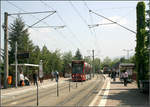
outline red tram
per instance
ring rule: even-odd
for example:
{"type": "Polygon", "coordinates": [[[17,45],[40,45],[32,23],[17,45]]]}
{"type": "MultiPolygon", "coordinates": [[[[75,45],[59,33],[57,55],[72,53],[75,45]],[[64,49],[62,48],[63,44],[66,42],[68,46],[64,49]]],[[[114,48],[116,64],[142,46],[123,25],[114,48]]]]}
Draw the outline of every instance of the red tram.
{"type": "Polygon", "coordinates": [[[84,81],[88,79],[90,79],[91,69],[90,65],[84,61],[82,60],[73,60],[72,63],[72,81],[84,81]]]}

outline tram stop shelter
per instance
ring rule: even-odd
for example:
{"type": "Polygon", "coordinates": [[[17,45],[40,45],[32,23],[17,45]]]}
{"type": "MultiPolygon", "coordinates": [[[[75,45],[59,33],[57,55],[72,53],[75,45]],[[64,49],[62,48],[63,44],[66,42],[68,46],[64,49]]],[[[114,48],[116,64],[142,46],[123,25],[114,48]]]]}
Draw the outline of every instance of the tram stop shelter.
{"type": "MultiPolygon", "coordinates": [[[[17,83],[19,83],[20,77],[21,76],[19,76],[21,71],[24,73],[22,74],[26,73],[26,74],[30,81],[31,79],[32,81],[32,76],[30,75],[28,71],[31,70],[32,70],[32,72],[35,71],[39,74],[40,65],[36,64],[29,64],[25,63],[23,64],[17,64],[17,78],[17,83]],[[27,69],[27,67],[30,68],[30,69],[27,69]],[[32,68],[33,69],[31,69],[31,68],[32,68]]],[[[15,75],[14,77],[15,77],[13,80],[14,82],[16,77],[16,75],[13,73],[13,75],[15,75]]],[[[16,65],[16,64],[12,64],[10,65],[15,67],[16,65]]]]}
{"type": "Polygon", "coordinates": [[[134,68],[135,70],[135,64],[133,63],[120,63],[119,66],[120,76],[122,74],[122,70],[127,70],[129,78],[129,81],[132,81],[133,73],[134,68]]]}

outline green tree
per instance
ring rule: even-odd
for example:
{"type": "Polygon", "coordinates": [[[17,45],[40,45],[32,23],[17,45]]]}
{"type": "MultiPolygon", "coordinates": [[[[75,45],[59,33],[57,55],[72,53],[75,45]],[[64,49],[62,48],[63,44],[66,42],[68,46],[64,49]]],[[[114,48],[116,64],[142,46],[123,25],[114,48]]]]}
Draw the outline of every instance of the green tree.
{"type": "MultiPolygon", "coordinates": [[[[150,41],[149,43],[150,38],[149,40],[150,35],[149,37],[150,33],[150,27],[149,29],[150,23],[150,12],[149,8],[146,12],[147,16],[146,23],[146,27],[147,29],[146,34],[145,47],[145,65],[147,73],[146,78],[147,79],[149,79],[150,73],[148,75],[149,67],[149,50],[148,49],[150,41]]],[[[148,7],[150,5],[148,2],[148,7]]]]}
{"type": "MultiPolygon", "coordinates": [[[[16,18],[12,24],[10,25],[9,40],[10,49],[9,50],[9,63],[14,63],[15,61],[14,52],[15,54],[15,44],[17,41],[18,47],[18,52],[32,51],[33,47],[33,43],[32,42],[29,38],[29,36],[28,29],[25,28],[25,24],[22,20],[21,17],[17,17],[19,18],[16,18]]],[[[26,60],[24,59],[18,59],[18,63],[23,63],[27,62],[27,58],[26,60]]]]}
{"type": "Polygon", "coordinates": [[[112,60],[111,65],[112,66],[116,65],[119,61],[120,63],[120,59],[118,58],[116,58],[112,60]]]}
{"type": "Polygon", "coordinates": [[[70,72],[70,68],[73,57],[71,51],[64,53],[62,57],[63,63],[63,76],[66,72],[70,72]]]}
{"type": "Polygon", "coordinates": [[[129,61],[130,63],[134,63],[135,64],[136,63],[135,59],[135,55],[134,55],[130,57],[129,61]]]}
{"type": "Polygon", "coordinates": [[[82,55],[80,51],[79,48],[78,48],[75,54],[74,59],[77,60],[82,60],[82,58],[83,60],[82,55]]]}
{"type": "Polygon", "coordinates": [[[62,66],[63,62],[61,58],[61,54],[59,50],[55,50],[55,52],[51,53],[48,60],[48,65],[47,65],[51,71],[54,70],[54,71],[57,70],[59,72],[63,71],[62,70],[62,66]]]}
{"type": "MultiPolygon", "coordinates": [[[[136,42],[136,46],[135,51],[136,51],[135,55],[136,65],[136,70],[138,74],[138,78],[137,80],[144,80],[145,78],[145,71],[146,73],[145,64],[145,47],[144,49],[145,45],[145,36],[146,38],[145,33],[146,29],[145,31],[146,26],[145,19],[145,3],[143,2],[138,2],[136,9],[137,15],[137,27],[136,42]]],[[[138,82],[138,88],[139,86],[139,81],[138,82]]]]}
{"type": "Polygon", "coordinates": [[[92,64],[92,58],[91,60],[90,56],[85,56],[84,59],[84,61],[88,63],[88,64],[92,64]]]}
{"type": "Polygon", "coordinates": [[[95,70],[96,72],[100,70],[100,59],[99,58],[95,58],[94,60],[95,70]]]}
{"type": "Polygon", "coordinates": [[[44,45],[41,51],[41,59],[43,62],[43,72],[47,73],[46,74],[50,73],[50,67],[48,65],[50,58],[51,53],[49,51],[45,45],[44,45]]]}
{"type": "Polygon", "coordinates": [[[53,64],[54,67],[54,70],[58,70],[58,72],[61,72],[62,68],[63,60],[62,62],[60,50],[55,50],[55,51],[52,55],[54,56],[52,56],[54,60],[53,62],[54,66],[53,64]]]}
{"type": "Polygon", "coordinates": [[[39,46],[35,46],[32,52],[30,52],[30,58],[29,62],[33,64],[39,64],[39,63],[41,59],[41,52],[39,46]]]}
{"type": "Polygon", "coordinates": [[[101,65],[102,65],[102,69],[104,66],[109,66],[110,67],[111,66],[111,62],[112,62],[110,58],[108,57],[109,56],[105,57],[101,65]]]}

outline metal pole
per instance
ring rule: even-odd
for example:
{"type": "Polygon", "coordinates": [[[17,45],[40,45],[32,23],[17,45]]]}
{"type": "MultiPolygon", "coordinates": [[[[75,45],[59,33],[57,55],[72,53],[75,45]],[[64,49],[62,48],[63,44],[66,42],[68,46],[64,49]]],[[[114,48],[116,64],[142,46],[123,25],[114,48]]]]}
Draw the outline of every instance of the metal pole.
{"type": "MultiPolygon", "coordinates": [[[[150,23],[149,25],[149,74],[150,72],[150,23]]],[[[150,10],[150,0],[149,1],[149,12],[150,10]]],[[[150,18],[150,11],[149,13],[149,20],[150,18]]],[[[149,75],[149,80],[150,80],[150,76],[149,75]]],[[[149,87],[150,85],[150,81],[149,82],[149,87]]],[[[150,95],[149,98],[150,100],[150,95]]],[[[149,104],[150,106],[150,101],[149,104]]],[[[149,89],[149,91],[150,91],[150,90],[149,89]]]]}
{"type": "Polygon", "coordinates": [[[69,80],[69,93],[70,91],[70,78],[69,80]]]}
{"type": "Polygon", "coordinates": [[[18,64],[17,57],[17,41],[16,43],[16,47],[15,58],[16,66],[15,64],[16,74],[16,80],[15,85],[17,89],[18,80],[17,82],[17,72],[18,74],[17,68],[18,64]]]}
{"type": "Polygon", "coordinates": [[[6,11],[4,14],[4,88],[7,88],[8,86],[7,80],[8,78],[8,74],[9,76],[8,71],[8,66],[9,68],[8,63],[8,14],[6,11]]]}
{"type": "Polygon", "coordinates": [[[58,79],[57,81],[57,96],[59,96],[59,90],[58,83],[58,79]]]}
{"type": "Polygon", "coordinates": [[[94,60],[94,50],[92,50],[93,56],[93,76],[94,78],[95,71],[94,60]]]}
{"type": "Polygon", "coordinates": [[[37,83],[37,107],[39,105],[38,96],[38,80],[37,83]]]}
{"type": "Polygon", "coordinates": [[[77,87],[77,73],[76,75],[76,89],[77,87]]]}

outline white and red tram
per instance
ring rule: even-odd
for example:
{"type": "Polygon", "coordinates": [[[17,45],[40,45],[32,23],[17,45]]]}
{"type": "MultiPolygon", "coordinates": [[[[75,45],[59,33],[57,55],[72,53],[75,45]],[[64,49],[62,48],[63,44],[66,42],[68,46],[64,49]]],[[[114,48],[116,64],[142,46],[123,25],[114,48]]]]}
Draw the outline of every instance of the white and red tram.
{"type": "Polygon", "coordinates": [[[72,63],[72,80],[75,81],[84,81],[88,79],[90,79],[91,68],[90,64],[89,64],[82,60],[73,60],[72,63]]]}

